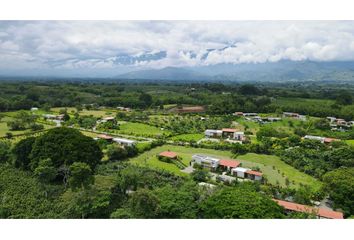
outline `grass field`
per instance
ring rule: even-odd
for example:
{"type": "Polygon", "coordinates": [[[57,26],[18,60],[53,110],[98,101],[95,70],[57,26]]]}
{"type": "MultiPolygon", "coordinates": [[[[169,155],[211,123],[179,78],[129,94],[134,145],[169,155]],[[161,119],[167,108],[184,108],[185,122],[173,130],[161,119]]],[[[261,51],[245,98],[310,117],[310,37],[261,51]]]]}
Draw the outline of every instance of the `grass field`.
{"type": "MultiPolygon", "coordinates": [[[[321,187],[321,182],[320,182],[312,177],[301,172],[283,162],[276,156],[255,154],[251,153],[236,157],[243,164],[241,165],[249,168],[258,166],[267,178],[270,183],[285,186],[285,179],[287,176],[290,182],[291,182],[290,187],[298,188],[300,183],[311,186],[313,189],[317,189],[321,187]]],[[[176,152],[182,160],[185,165],[189,165],[189,163],[193,154],[204,154],[220,158],[233,158],[231,152],[227,151],[222,151],[210,149],[194,148],[183,147],[181,146],[163,145],[165,146],[158,147],[129,160],[134,164],[143,165],[155,168],[164,169],[172,172],[178,175],[185,175],[178,167],[171,163],[167,163],[159,161],[156,156],[160,152],[168,150],[176,152]]]]}
{"type": "Polygon", "coordinates": [[[346,140],[345,142],[350,145],[354,146],[354,139],[350,139],[352,140],[346,140]]]}
{"type": "Polygon", "coordinates": [[[165,134],[169,135],[171,133],[170,132],[166,130],[162,130],[156,127],[141,123],[125,122],[120,122],[120,129],[115,131],[118,133],[130,135],[145,136],[156,136],[165,134]]]}
{"type": "MultiPolygon", "coordinates": [[[[111,116],[115,116],[117,111],[109,109],[101,110],[90,110],[82,109],[84,110],[80,111],[79,115],[84,116],[89,116],[91,115],[98,118],[101,117],[111,116]]],[[[70,107],[66,109],[69,114],[75,113],[76,112],[76,108],[70,107]]],[[[56,113],[59,113],[60,110],[65,108],[53,108],[50,110],[56,113]]]]}
{"type": "Polygon", "coordinates": [[[185,142],[194,141],[198,141],[204,137],[204,134],[180,134],[182,135],[178,135],[170,138],[171,140],[176,141],[181,141],[185,142]]]}

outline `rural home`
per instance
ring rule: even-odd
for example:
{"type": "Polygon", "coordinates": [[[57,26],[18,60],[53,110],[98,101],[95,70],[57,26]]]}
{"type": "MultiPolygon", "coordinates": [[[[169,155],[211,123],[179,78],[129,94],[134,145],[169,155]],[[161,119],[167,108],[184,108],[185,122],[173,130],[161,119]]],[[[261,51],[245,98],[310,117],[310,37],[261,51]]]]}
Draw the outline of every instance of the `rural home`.
{"type": "Polygon", "coordinates": [[[176,159],[177,159],[178,156],[177,153],[170,151],[165,151],[160,153],[159,152],[158,157],[167,158],[171,160],[176,159]]]}
{"type": "Polygon", "coordinates": [[[301,212],[305,213],[314,214],[317,218],[324,219],[343,219],[343,213],[322,208],[313,207],[295,203],[281,200],[273,199],[276,202],[281,206],[284,207],[287,212],[301,212]]]}
{"type": "Polygon", "coordinates": [[[240,162],[233,160],[225,159],[221,159],[219,162],[219,167],[223,169],[223,170],[230,171],[231,171],[232,168],[237,168],[240,164],[240,162]]]}
{"type": "Polygon", "coordinates": [[[192,156],[191,166],[192,164],[192,166],[196,163],[206,168],[213,169],[211,170],[216,170],[219,165],[219,162],[220,160],[216,158],[203,155],[200,155],[196,154],[192,156]]]}
{"type": "Polygon", "coordinates": [[[244,132],[237,131],[236,129],[227,128],[223,128],[222,131],[222,136],[223,138],[227,138],[235,140],[244,141],[245,139],[244,132]]]}
{"type": "Polygon", "coordinates": [[[136,141],[122,138],[113,138],[113,141],[123,146],[127,146],[130,147],[135,145],[136,143],[136,141]]]}
{"type": "Polygon", "coordinates": [[[97,134],[97,139],[102,139],[108,141],[112,141],[113,139],[113,137],[105,134],[99,134],[98,136],[97,134]]]}
{"type": "Polygon", "coordinates": [[[52,120],[63,120],[64,118],[64,114],[57,115],[49,114],[43,114],[43,116],[45,119],[52,120]]]}
{"type": "Polygon", "coordinates": [[[222,136],[222,130],[207,129],[206,131],[205,129],[205,137],[210,138],[218,138],[222,136]]]}
{"type": "Polygon", "coordinates": [[[38,108],[37,107],[33,107],[29,110],[32,111],[38,111],[38,108]]]}
{"type": "Polygon", "coordinates": [[[302,120],[306,120],[306,116],[304,115],[300,115],[299,113],[287,112],[283,112],[283,117],[286,118],[292,118],[302,120]]]}
{"type": "Polygon", "coordinates": [[[322,142],[320,143],[324,143],[328,144],[331,143],[335,141],[341,141],[338,139],[325,137],[315,136],[310,135],[306,135],[302,138],[306,139],[315,140],[322,142]]]}
{"type": "Polygon", "coordinates": [[[255,180],[260,181],[258,180],[262,180],[262,173],[255,171],[251,170],[251,169],[240,167],[236,167],[231,170],[232,175],[234,175],[240,178],[255,180]]]}

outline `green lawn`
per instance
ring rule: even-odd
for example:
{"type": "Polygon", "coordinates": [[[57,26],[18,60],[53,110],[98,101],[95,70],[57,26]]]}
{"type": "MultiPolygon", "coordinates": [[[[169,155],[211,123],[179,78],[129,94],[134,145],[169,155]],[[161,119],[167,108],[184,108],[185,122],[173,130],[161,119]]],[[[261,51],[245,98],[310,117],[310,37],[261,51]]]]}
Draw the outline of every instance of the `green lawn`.
{"type": "Polygon", "coordinates": [[[171,133],[170,132],[166,130],[162,130],[159,128],[149,125],[141,123],[125,122],[120,122],[120,129],[115,131],[118,133],[129,135],[146,136],[156,136],[165,134],[169,135],[171,133]]]}
{"type": "Polygon", "coordinates": [[[350,145],[354,146],[354,139],[350,139],[352,140],[346,140],[345,142],[350,145]]]}
{"type": "MultiPolygon", "coordinates": [[[[278,184],[285,187],[285,179],[287,176],[291,183],[289,187],[299,187],[299,183],[309,185],[315,189],[320,188],[322,183],[312,177],[299,171],[287,164],[283,162],[276,156],[249,153],[236,158],[243,164],[241,165],[249,168],[258,166],[260,169],[268,179],[270,183],[275,184],[280,183],[278,184]],[[291,184],[293,180],[295,184],[291,184]],[[275,169],[272,169],[274,165],[275,169]],[[283,172],[285,176],[282,176],[283,172]]],[[[131,159],[130,161],[135,164],[143,165],[155,168],[164,169],[172,172],[178,175],[184,175],[176,165],[159,161],[155,156],[160,152],[169,150],[177,153],[179,157],[181,157],[182,161],[185,165],[189,165],[189,163],[193,154],[203,154],[220,158],[226,158],[230,159],[234,158],[231,152],[227,151],[222,151],[210,149],[194,148],[179,146],[166,145],[155,148],[136,157],[131,159]]]]}
{"type": "Polygon", "coordinates": [[[181,141],[185,142],[194,141],[198,141],[204,137],[204,134],[180,134],[182,135],[178,135],[170,138],[172,139],[170,140],[177,141],[181,141]]]}
{"type": "MultiPolygon", "coordinates": [[[[82,109],[84,110],[80,111],[79,115],[84,116],[89,116],[91,115],[98,118],[103,117],[111,116],[115,116],[116,114],[116,110],[109,109],[97,110],[90,110],[82,109]]],[[[67,110],[68,113],[71,114],[76,112],[76,108],[72,107],[68,107],[67,110]]],[[[52,108],[51,110],[56,113],[60,113],[58,112],[62,109],[66,109],[63,107],[59,107],[57,108],[52,108]]]]}

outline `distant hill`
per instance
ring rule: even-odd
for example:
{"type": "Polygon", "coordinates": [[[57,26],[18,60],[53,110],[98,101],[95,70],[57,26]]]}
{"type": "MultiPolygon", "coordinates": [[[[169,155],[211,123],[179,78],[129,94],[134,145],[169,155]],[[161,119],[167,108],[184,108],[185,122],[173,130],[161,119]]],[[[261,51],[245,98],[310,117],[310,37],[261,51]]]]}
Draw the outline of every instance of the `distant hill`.
{"type": "Polygon", "coordinates": [[[116,78],[123,79],[127,79],[162,80],[213,80],[236,81],[287,81],[302,80],[325,81],[354,81],[354,61],[342,62],[323,62],[301,61],[280,61],[272,63],[244,64],[223,64],[193,67],[178,68],[174,67],[169,67],[161,69],[155,69],[134,71],[116,76],[116,78]]]}

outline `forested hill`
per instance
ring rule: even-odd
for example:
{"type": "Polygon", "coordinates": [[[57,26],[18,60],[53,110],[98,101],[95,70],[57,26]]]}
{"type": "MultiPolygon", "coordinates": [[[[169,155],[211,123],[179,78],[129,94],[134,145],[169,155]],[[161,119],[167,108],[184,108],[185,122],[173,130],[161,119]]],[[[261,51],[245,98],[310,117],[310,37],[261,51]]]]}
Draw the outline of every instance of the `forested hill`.
{"type": "Polygon", "coordinates": [[[176,80],[176,81],[180,80],[223,81],[301,81],[305,80],[316,81],[354,81],[354,62],[350,61],[334,62],[291,61],[272,62],[253,64],[255,63],[245,64],[223,64],[203,66],[183,68],[179,68],[169,67],[161,69],[155,69],[135,71],[115,76],[115,78],[124,79],[176,80]]]}

